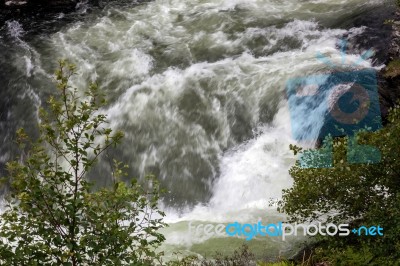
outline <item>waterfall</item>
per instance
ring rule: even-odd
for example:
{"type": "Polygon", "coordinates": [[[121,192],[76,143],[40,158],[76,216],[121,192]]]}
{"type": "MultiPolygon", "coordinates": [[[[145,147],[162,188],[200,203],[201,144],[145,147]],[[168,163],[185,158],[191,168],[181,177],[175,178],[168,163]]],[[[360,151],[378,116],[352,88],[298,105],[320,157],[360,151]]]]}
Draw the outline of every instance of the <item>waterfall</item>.
{"type": "MultiPolygon", "coordinates": [[[[164,249],[212,254],[215,250],[238,246],[241,241],[229,238],[209,239],[203,236],[195,237],[188,236],[188,222],[226,223],[235,221],[254,222],[260,220],[273,221],[285,218],[267,205],[269,198],[280,198],[282,189],[290,187],[292,181],[287,171],[296,160],[288,146],[297,143],[292,134],[289,110],[285,89],[287,79],[334,71],[330,67],[317,59],[316,54],[321,53],[334,62],[341,62],[342,58],[338,42],[341,38],[351,39],[362,34],[366,27],[346,27],[354,17],[384,6],[379,1],[351,0],[347,1],[331,0],[308,1],[275,0],[156,0],[138,5],[110,4],[81,16],[82,10],[72,15],[55,15],[51,23],[30,26],[14,20],[8,21],[0,30],[0,59],[2,84],[0,114],[0,167],[14,155],[16,150],[12,144],[13,132],[20,126],[28,127],[34,135],[37,107],[53,91],[52,74],[59,58],[67,58],[78,66],[79,74],[72,79],[73,86],[84,89],[90,81],[98,81],[109,100],[109,104],[103,111],[107,114],[113,128],[123,130],[126,136],[121,146],[110,153],[130,166],[129,175],[139,179],[152,172],[170,192],[162,199],[170,226],[165,232],[167,239],[164,249]]],[[[296,240],[283,242],[275,239],[266,238],[249,241],[261,247],[256,252],[273,256],[281,252],[293,252],[296,240]]],[[[318,135],[324,120],[324,114],[304,105],[299,118],[311,129],[304,133],[318,135]]],[[[110,170],[106,163],[101,161],[91,175],[100,185],[111,182],[103,174],[110,170]]],[[[345,59],[355,62],[362,51],[352,50],[345,59]]],[[[364,67],[372,67],[372,60],[363,62],[364,67]]]]}

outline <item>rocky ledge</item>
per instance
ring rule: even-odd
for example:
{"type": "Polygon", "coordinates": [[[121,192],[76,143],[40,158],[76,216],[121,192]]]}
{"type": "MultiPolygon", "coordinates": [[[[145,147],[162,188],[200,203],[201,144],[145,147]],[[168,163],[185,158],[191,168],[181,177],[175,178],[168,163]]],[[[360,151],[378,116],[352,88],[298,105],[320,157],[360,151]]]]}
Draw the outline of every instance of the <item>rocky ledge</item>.
{"type": "Polygon", "coordinates": [[[398,7],[394,17],[394,18],[386,21],[387,25],[391,25],[391,33],[386,63],[386,67],[382,69],[378,75],[379,77],[379,91],[381,108],[382,116],[385,118],[388,112],[389,108],[395,105],[400,98],[400,10],[398,7]]]}

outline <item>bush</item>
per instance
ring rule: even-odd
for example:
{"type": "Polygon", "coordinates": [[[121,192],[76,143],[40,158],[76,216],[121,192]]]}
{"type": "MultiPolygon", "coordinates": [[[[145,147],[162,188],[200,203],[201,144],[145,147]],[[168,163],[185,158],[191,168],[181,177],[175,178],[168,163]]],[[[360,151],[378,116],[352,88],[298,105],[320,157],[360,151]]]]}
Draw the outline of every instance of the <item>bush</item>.
{"type": "Polygon", "coordinates": [[[1,215],[0,230],[0,265],[150,265],[160,256],[153,251],[165,238],[157,231],[166,225],[161,221],[164,214],[157,207],[159,188],[157,182],[150,178],[151,190],[146,192],[134,179],[129,185],[119,180],[124,171],[121,163],[115,162],[112,177],[114,186],[93,191],[93,185],[85,177],[96,161],[107,149],[118,144],[123,136],[121,132],[113,133],[111,129],[105,127],[107,117],[100,112],[100,107],[104,106],[105,101],[95,84],[91,84],[84,96],[79,97],[77,89],[71,88],[68,83],[71,76],[75,75],[75,67],[61,60],[56,75],[58,94],[49,98],[47,109],[40,109],[40,138],[32,142],[22,129],[17,134],[21,150],[28,149],[28,154],[23,153],[20,158],[7,164],[10,192],[5,201],[5,212],[1,215]]]}
{"type": "MultiPolygon", "coordinates": [[[[400,162],[399,158],[400,150],[400,108],[397,106],[391,110],[388,118],[389,124],[379,131],[372,133],[359,132],[357,139],[360,144],[367,144],[379,148],[381,155],[381,162],[374,164],[352,164],[347,161],[347,156],[351,151],[347,149],[348,138],[334,139],[334,168],[301,168],[299,162],[289,170],[294,180],[294,184],[292,188],[283,191],[283,199],[280,203],[279,210],[288,214],[291,222],[303,222],[318,221],[339,223],[348,222],[355,226],[365,225],[366,226],[379,225],[384,228],[384,235],[375,237],[365,236],[329,237],[325,239],[330,247],[336,247],[349,253],[348,246],[354,246],[356,251],[362,246],[370,247],[369,252],[376,259],[400,263],[400,162]]],[[[302,153],[301,148],[292,146],[293,151],[302,153]]]]}
{"type": "Polygon", "coordinates": [[[240,248],[236,249],[231,256],[224,256],[220,253],[216,253],[213,259],[200,258],[194,255],[185,257],[180,259],[172,260],[165,265],[170,266],[247,266],[256,265],[254,253],[250,252],[248,245],[243,244],[240,248]]]}
{"type": "Polygon", "coordinates": [[[390,61],[386,68],[384,75],[387,78],[394,78],[399,76],[400,74],[400,61],[399,59],[395,59],[395,60],[390,61]]]}

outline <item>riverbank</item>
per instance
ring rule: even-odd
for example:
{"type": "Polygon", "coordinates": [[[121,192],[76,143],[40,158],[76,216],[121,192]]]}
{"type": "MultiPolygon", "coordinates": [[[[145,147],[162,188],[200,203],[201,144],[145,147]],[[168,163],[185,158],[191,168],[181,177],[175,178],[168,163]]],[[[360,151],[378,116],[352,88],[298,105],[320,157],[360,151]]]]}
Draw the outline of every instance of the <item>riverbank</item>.
{"type": "Polygon", "coordinates": [[[387,55],[385,63],[386,67],[382,69],[379,73],[379,90],[381,109],[382,116],[386,117],[389,108],[394,106],[400,97],[400,66],[398,63],[400,59],[400,8],[399,7],[394,11],[395,15],[387,20],[387,24],[391,26],[391,31],[389,43],[389,46],[387,50],[387,55]]]}

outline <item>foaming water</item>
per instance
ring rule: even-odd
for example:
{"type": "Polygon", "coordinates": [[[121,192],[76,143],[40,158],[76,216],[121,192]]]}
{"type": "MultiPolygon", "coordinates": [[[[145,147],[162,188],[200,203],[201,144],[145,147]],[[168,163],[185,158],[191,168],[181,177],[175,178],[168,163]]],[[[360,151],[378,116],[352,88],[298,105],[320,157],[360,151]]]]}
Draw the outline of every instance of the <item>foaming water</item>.
{"type": "MultiPolygon", "coordinates": [[[[67,58],[78,65],[81,74],[72,80],[74,87],[83,88],[91,81],[98,81],[111,102],[105,109],[113,128],[124,130],[126,138],[120,148],[110,153],[130,165],[130,176],[140,178],[152,173],[159,177],[163,186],[169,190],[163,201],[170,227],[164,231],[167,241],[163,248],[169,251],[178,249],[201,254],[210,254],[216,250],[229,252],[245,240],[237,238],[214,238],[188,235],[188,223],[208,222],[212,223],[280,221],[286,218],[267,205],[269,198],[280,198],[282,189],[290,187],[292,181],[287,171],[296,160],[287,147],[297,142],[292,138],[291,124],[285,90],[287,79],[336,71],[316,59],[316,53],[321,53],[334,62],[342,62],[341,54],[337,46],[338,40],[344,36],[349,39],[362,33],[364,28],[341,29],[334,27],[354,15],[373,8],[379,1],[352,0],[348,1],[331,0],[303,1],[210,0],[206,1],[158,0],[136,6],[108,6],[104,10],[88,13],[86,19],[69,24],[56,33],[38,36],[28,41],[24,40],[24,32],[19,23],[12,20],[7,26],[10,37],[16,39],[15,60],[11,65],[17,69],[13,77],[25,91],[25,95],[38,96],[31,98],[40,104],[40,100],[51,92],[51,74],[55,67],[55,59],[67,58]]],[[[298,105],[298,118],[305,134],[317,137],[324,120],[323,102],[315,103],[311,106],[303,104],[298,105]]],[[[284,242],[274,238],[256,238],[248,243],[258,255],[276,257],[282,252],[294,254],[296,239],[284,242]]],[[[104,174],[111,171],[105,160],[100,162],[91,177],[101,185],[111,182],[104,174]]],[[[28,120],[29,116],[19,109],[13,116],[28,120]]],[[[360,55],[347,55],[347,61],[355,62],[360,55]]],[[[369,67],[372,62],[362,62],[362,67],[369,67]]]]}
{"type": "Polygon", "coordinates": [[[21,37],[24,33],[24,31],[21,25],[17,21],[13,20],[11,21],[7,21],[6,23],[8,30],[9,35],[15,38],[17,38],[21,37]]]}

